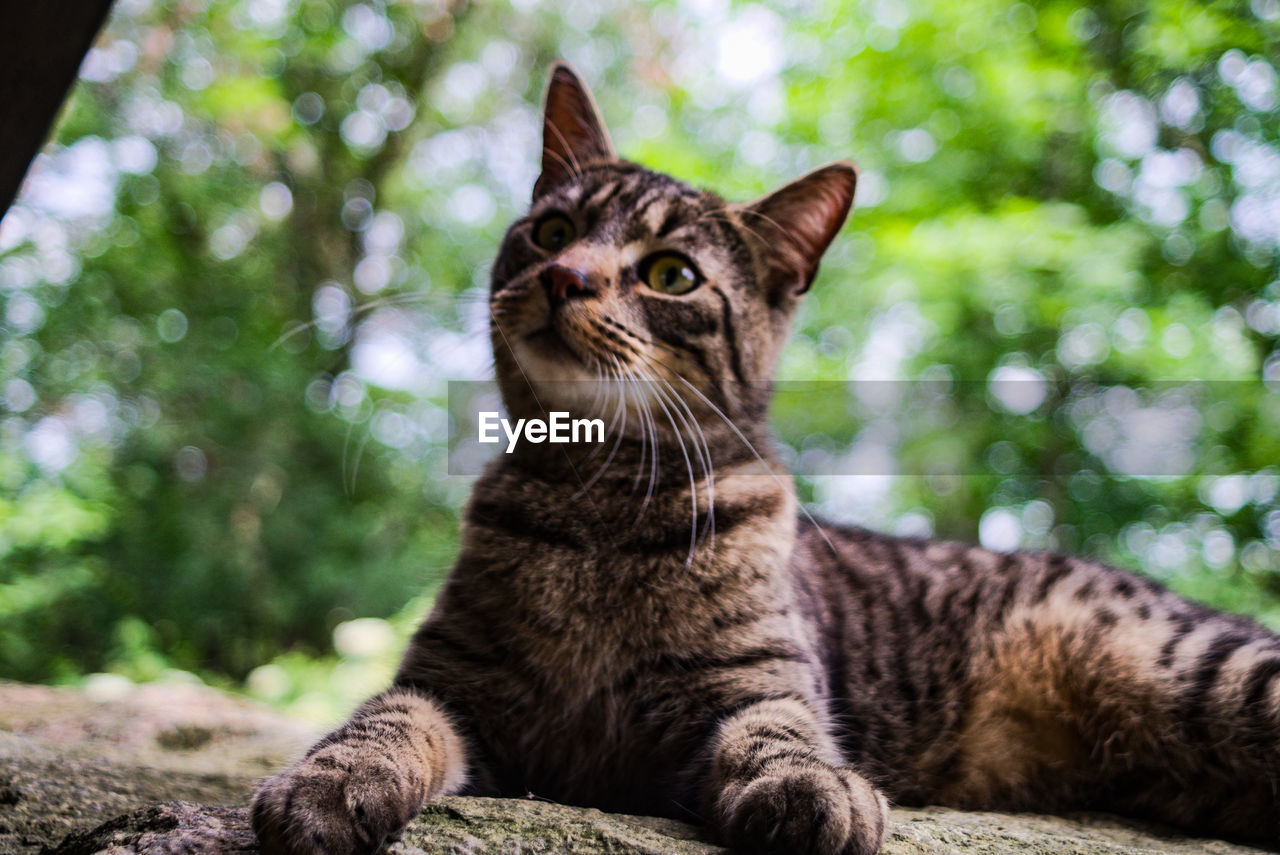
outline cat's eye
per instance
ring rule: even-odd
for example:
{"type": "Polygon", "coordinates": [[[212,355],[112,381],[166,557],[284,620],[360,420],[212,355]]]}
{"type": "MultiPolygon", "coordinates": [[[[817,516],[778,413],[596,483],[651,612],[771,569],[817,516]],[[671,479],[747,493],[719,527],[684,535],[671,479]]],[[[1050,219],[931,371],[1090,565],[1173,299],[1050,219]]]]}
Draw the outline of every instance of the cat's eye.
{"type": "Polygon", "coordinates": [[[681,254],[672,252],[659,252],[642,261],[639,272],[644,282],[653,290],[666,295],[680,295],[690,292],[702,282],[701,274],[690,260],[681,254]]]}
{"type": "Polygon", "coordinates": [[[564,215],[559,213],[552,213],[543,217],[536,225],[533,232],[534,243],[539,247],[550,252],[557,252],[569,244],[576,236],[576,229],[572,221],[564,215]]]}

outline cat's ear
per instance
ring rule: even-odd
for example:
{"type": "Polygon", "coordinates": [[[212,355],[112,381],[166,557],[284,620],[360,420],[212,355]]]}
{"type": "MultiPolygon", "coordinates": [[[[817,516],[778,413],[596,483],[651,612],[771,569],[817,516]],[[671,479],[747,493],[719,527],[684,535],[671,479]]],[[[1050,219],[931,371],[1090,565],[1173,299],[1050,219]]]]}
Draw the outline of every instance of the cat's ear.
{"type": "Polygon", "coordinates": [[[853,201],[857,176],[853,163],[841,161],[824,166],[741,208],[744,224],[756,235],[764,239],[762,249],[767,265],[770,290],[775,300],[798,296],[808,290],[816,275],[821,257],[845,221],[853,201]]]}
{"type": "Polygon", "coordinates": [[[562,61],[552,67],[546,93],[543,132],[542,170],[533,190],[534,198],[571,177],[584,166],[591,162],[616,160],[616,155],[602,119],[589,91],[572,69],[562,61]]]}

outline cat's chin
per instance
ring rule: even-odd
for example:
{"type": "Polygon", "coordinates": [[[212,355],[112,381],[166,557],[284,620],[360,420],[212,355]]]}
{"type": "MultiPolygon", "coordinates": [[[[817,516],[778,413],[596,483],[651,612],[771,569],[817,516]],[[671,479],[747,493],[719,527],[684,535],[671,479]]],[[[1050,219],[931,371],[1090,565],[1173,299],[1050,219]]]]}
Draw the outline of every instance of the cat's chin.
{"type": "Polygon", "coordinates": [[[597,369],[588,366],[581,356],[570,346],[550,326],[513,343],[513,350],[519,370],[527,380],[540,390],[561,397],[578,398],[576,390],[579,386],[594,393],[600,377],[597,369]]]}
{"type": "Polygon", "coordinates": [[[588,353],[584,354],[579,346],[570,340],[553,322],[535,332],[524,335],[515,345],[514,350],[520,365],[530,378],[558,382],[594,382],[600,379],[599,360],[588,353]]]}
{"type": "Polygon", "coordinates": [[[552,363],[565,363],[585,369],[583,361],[573,348],[568,345],[551,323],[537,331],[523,337],[522,341],[523,347],[517,348],[529,354],[529,358],[552,363]]]}

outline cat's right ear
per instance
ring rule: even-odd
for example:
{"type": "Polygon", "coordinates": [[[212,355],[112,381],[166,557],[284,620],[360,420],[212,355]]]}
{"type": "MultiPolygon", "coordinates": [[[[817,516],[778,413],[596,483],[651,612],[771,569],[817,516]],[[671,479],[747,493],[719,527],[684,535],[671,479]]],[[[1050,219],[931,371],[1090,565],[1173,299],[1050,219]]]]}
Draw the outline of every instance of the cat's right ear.
{"type": "Polygon", "coordinates": [[[566,63],[556,62],[552,67],[546,92],[543,131],[542,171],[534,186],[533,195],[535,199],[551,188],[571,178],[589,163],[616,160],[616,155],[602,119],[589,91],[576,74],[566,63]]]}
{"type": "Polygon", "coordinates": [[[845,221],[853,201],[857,178],[857,169],[851,162],[841,161],[823,167],[740,209],[752,233],[762,239],[762,248],[771,299],[779,304],[794,299],[808,290],[816,275],[821,257],[845,221]]]}

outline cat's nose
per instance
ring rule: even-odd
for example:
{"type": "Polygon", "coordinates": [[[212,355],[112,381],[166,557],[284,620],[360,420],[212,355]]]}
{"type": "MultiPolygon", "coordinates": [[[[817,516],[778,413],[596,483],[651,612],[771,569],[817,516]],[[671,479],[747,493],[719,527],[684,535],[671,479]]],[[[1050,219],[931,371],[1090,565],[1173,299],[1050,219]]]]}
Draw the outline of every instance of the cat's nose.
{"type": "Polygon", "coordinates": [[[594,295],[598,289],[579,270],[555,263],[544,270],[541,276],[541,281],[553,303],[578,298],[594,295]]]}

